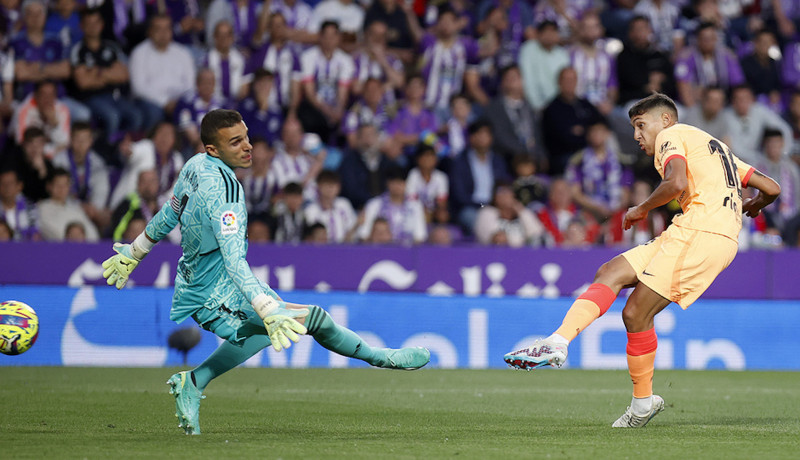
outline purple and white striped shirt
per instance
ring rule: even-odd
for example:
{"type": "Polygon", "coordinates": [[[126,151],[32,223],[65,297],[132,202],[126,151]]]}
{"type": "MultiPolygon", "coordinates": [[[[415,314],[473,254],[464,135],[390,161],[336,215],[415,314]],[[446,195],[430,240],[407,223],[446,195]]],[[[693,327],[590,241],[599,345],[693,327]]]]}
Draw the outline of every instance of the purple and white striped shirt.
{"type": "Polygon", "coordinates": [[[610,89],[618,88],[618,83],[615,58],[604,50],[605,41],[601,40],[595,43],[596,51],[594,55],[588,54],[585,49],[578,45],[573,46],[569,52],[571,64],[578,76],[577,94],[596,105],[606,100],[610,89]]]}
{"type": "Polygon", "coordinates": [[[425,104],[430,107],[446,109],[452,96],[461,92],[463,87],[464,75],[467,71],[476,71],[480,62],[478,54],[478,43],[470,37],[460,37],[447,49],[433,34],[426,34],[423,38],[420,46],[422,51],[422,73],[427,83],[425,98],[425,104]]]}
{"type": "Polygon", "coordinates": [[[270,103],[274,103],[283,107],[288,107],[291,101],[291,87],[292,81],[300,80],[302,75],[302,70],[299,53],[288,43],[280,47],[273,44],[268,44],[264,47],[254,57],[253,68],[262,68],[271,72],[274,76],[273,88],[270,103]]]}
{"type": "Polygon", "coordinates": [[[282,14],[289,28],[299,30],[305,30],[309,27],[312,12],[312,8],[305,2],[301,0],[295,0],[292,6],[288,5],[285,0],[273,0],[270,7],[270,13],[278,12],[282,14]]]}
{"type": "Polygon", "coordinates": [[[215,75],[215,85],[214,96],[228,101],[235,100],[242,86],[248,83],[252,80],[252,75],[248,72],[245,59],[242,53],[235,49],[230,50],[227,58],[224,58],[218,50],[212,48],[207,54],[203,62],[203,66],[211,69],[215,75]]]}
{"type": "Polygon", "coordinates": [[[423,206],[419,201],[406,199],[402,204],[395,204],[389,199],[388,192],[369,200],[366,204],[364,209],[365,221],[358,231],[360,239],[367,240],[372,230],[373,223],[379,216],[386,219],[390,228],[393,242],[403,244],[410,244],[424,242],[427,238],[427,230],[423,206]]]}
{"type": "MultiPolygon", "coordinates": [[[[292,182],[302,183],[306,177],[314,161],[310,155],[304,153],[294,156],[289,154],[281,144],[276,150],[276,154],[271,164],[268,175],[271,176],[270,181],[274,186],[274,192],[282,190],[288,184],[292,182]]],[[[317,190],[315,184],[311,180],[306,186],[304,192],[304,197],[309,189],[317,190]]]]}
{"type": "Polygon", "coordinates": [[[317,97],[323,102],[331,106],[336,106],[340,86],[350,86],[355,70],[353,60],[348,54],[338,49],[334,51],[330,59],[327,59],[319,47],[315,46],[305,51],[301,56],[302,76],[302,82],[314,81],[317,97]]]}
{"type": "Polygon", "coordinates": [[[331,209],[323,209],[318,202],[312,202],[307,205],[304,211],[306,224],[322,223],[326,228],[329,242],[341,243],[345,242],[347,234],[353,229],[357,222],[357,216],[349,200],[343,197],[337,197],[334,201],[331,209]]]}

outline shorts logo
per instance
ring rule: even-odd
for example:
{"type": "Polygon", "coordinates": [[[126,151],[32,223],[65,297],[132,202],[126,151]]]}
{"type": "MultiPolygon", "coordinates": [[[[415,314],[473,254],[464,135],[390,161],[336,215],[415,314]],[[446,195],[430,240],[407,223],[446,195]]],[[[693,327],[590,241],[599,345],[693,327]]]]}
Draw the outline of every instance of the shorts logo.
{"type": "Polygon", "coordinates": [[[231,211],[227,211],[222,214],[220,221],[221,235],[233,234],[237,233],[239,228],[238,221],[237,217],[235,213],[231,211]]]}

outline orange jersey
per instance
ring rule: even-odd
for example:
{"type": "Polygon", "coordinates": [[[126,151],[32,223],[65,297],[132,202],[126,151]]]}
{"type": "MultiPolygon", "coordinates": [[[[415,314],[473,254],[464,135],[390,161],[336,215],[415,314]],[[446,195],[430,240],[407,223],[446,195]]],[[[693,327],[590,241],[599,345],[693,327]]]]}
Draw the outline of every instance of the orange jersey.
{"type": "Polygon", "coordinates": [[[675,217],[672,223],[685,228],[720,234],[736,241],[742,226],[742,187],[746,187],[754,168],[734,156],[728,146],[702,130],[685,124],[676,124],[660,132],[656,139],[654,161],[655,167],[663,179],[666,164],[677,158],[681,158],[686,162],[688,183],[686,188],[677,199],[684,214],[675,217]]]}

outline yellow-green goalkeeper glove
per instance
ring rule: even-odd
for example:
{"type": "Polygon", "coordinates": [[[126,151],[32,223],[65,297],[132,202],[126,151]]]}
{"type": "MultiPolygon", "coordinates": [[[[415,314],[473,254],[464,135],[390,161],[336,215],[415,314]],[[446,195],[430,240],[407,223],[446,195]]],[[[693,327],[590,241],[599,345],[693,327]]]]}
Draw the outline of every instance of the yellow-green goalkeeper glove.
{"type": "Polygon", "coordinates": [[[104,270],[103,275],[107,280],[107,285],[115,285],[117,289],[121,289],[125,286],[132,271],[137,267],[139,262],[146,256],[155,243],[150,240],[143,231],[131,244],[114,243],[113,250],[117,253],[102,263],[104,270]]]}
{"type": "Polygon", "coordinates": [[[298,342],[299,338],[298,334],[306,334],[307,330],[305,326],[297,321],[295,318],[302,318],[309,314],[308,309],[288,309],[283,301],[279,301],[265,294],[259,294],[253,301],[253,306],[255,310],[263,320],[271,342],[274,349],[279,352],[290,347],[292,342],[298,342]]]}

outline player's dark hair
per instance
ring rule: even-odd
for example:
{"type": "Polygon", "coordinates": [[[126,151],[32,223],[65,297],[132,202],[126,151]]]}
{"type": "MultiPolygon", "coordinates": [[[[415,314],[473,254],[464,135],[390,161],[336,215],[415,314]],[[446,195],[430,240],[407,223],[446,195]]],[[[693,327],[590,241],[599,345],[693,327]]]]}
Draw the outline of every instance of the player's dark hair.
{"type": "Polygon", "coordinates": [[[638,115],[642,115],[654,109],[659,108],[669,110],[674,117],[676,122],[678,119],[678,113],[676,104],[670,97],[660,93],[654,93],[640,100],[631,107],[628,112],[629,118],[632,119],[638,115]]]}
{"type": "Polygon", "coordinates": [[[232,127],[242,122],[242,117],[236,110],[216,109],[207,113],[203,118],[201,122],[200,133],[203,145],[216,145],[217,139],[217,135],[219,130],[232,127]]]}
{"type": "Polygon", "coordinates": [[[290,182],[284,186],[283,191],[282,189],[283,194],[288,195],[302,195],[303,191],[303,187],[299,183],[295,182],[290,182]]]}
{"type": "Polygon", "coordinates": [[[341,182],[341,178],[337,171],[329,169],[324,169],[326,170],[321,171],[317,177],[317,184],[325,183],[329,183],[340,184],[341,182]]]}

